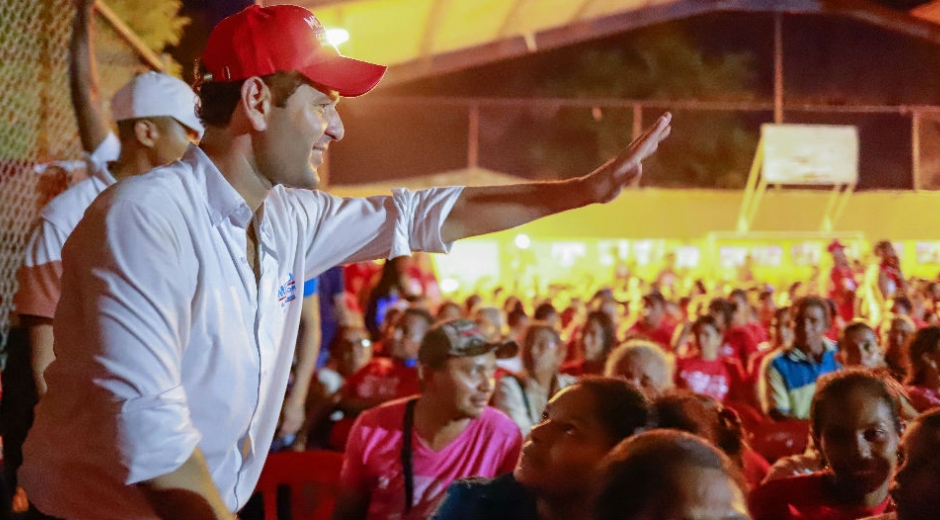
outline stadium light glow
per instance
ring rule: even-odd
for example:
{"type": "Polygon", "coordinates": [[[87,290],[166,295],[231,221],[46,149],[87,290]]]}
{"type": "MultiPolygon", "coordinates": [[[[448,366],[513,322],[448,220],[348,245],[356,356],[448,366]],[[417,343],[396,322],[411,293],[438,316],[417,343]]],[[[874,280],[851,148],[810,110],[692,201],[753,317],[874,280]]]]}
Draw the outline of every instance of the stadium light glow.
{"type": "Polygon", "coordinates": [[[332,29],[327,29],[325,34],[328,43],[333,46],[337,47],[341,44],[349,40],[349,34],[347,30],[339,28],[334,28],[332,29]]]}

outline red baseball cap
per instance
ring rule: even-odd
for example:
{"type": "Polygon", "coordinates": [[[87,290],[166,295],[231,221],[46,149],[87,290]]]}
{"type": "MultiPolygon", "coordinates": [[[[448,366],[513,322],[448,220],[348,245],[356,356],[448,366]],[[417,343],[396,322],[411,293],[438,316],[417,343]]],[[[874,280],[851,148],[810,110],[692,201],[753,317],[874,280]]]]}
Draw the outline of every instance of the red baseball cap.
{"type": "Polygon", "coordinates": [[[201,60],[207,71],[203,81],[226,82],[240,81],[255,76],[264,76],[280,72],[297,71],[315,84],[334,90],[344,97],[355,97],[366,93],[375,87],[386,71],[387,67],[342,56],[326,39],[326,29],[309,10],[298,6],[280,5],[265,7],[253,5],[220,21],[211,32],[201,60]]]}
{"type": "Polygon", "coordinates": [[[836,250],[842,250],[846,249],[846,246],[842,244],[839,240],[835,239],[827,246],[827,252],[832,253],[836,250]]]}

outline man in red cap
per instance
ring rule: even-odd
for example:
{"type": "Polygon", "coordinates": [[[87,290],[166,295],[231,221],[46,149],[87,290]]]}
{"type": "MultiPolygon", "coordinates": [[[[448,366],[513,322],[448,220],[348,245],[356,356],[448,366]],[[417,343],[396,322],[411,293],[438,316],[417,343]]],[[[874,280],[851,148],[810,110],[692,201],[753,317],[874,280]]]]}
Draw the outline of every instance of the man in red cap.
{"type": "Polygon", "coordinates": [[[670,115],[661,116],[630,148],[590,174],[565,181],[476,188],[449,187],[416,192],[395,189],[393,196],[343,200],[312,189],[327,146],[343,137],[344,127],[335,109],[338,98],[362,95],[377,85],[386,68],[344,57],[325,42],[325,29],[307,9],[280,4],[272,7],[252,6],[220,22],[210,35],[202,60],[199,115],[206,130],[199,146],[190,146],[180,161],[122,182],[101,195],[86,212],[63,251],[62,295],[55,319],[56,359],[45,373],[48,392],[37,408],[35,423],[25,444],[21,481],[39,512],[70,519],[232,518],[252,494],[274,436],[292,362],[300,314],[302,283],[336,264],[407,255],[413,250],[447,252],[456,239],[507,229],[561,211],[612,200],[640,175],[641,163],[670,132],[670,115]]]}
{"type": "Polygon", "coordinates": [[[827,248],[833,259],[833,266],[830,273],[830,281],[829,298],[836,302],[839,314],[846,323],[850,322],[854,318],[856,293],[858,287],[853,270],[845,255],[845,246],[837,240],[833,240],[827,248]]]}

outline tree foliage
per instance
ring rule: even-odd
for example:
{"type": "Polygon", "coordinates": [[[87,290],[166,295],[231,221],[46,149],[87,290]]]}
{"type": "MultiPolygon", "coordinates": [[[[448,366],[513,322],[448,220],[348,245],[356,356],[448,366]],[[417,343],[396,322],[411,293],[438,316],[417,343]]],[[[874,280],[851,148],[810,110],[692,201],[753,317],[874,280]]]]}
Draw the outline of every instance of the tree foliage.
{"type": "MultiPolygon", "coordinates": [[[[572,67],[551,69],[538,90],[539,96],[587,99],[609,98],[639,100],[740,100],[754,98],[752,54],[727,52],[708,57],[691,37],[674,25],[635,31],[619,45],[606,48],[594,47],[582,53],[572,67]]],[[[673,134],[655,157],[644,166],[644,185],[739,188],[744,185],[757,142],[757,126],[733,111],[674,111],[673,134]]],[[[579,174],[611,157],[630,143],[633,114],[631,109],[596,107],[592,109],[568,108],[557,110],[537,126],[538,137],[530,148],[530,160],[536,170],[549,177],[564,177],[579,174]]],[[[642,114],[646,125],[660,113],[647,110],[642,114]]]]}
{"type": "MultiPolygon", "coordinates": [[[[4,0],[0,6],[0,88],[5,93],[0,102],[0,159],[40,162],[80,157],[68,87],[68,48],[75,8],[73,0],[4,0]]],[[[106,4],[157,54],[162,54],[166,46],[177,44],[189,19],[180,16],[181,0],[106,0],[106,4]]],[[[99,16],[97,20],[94,40],[102,98],[107,101],[115,91],[135,74],[147,69],[136,52],[99,16]]],[[[178,75],[181,67],[167,58],[166,62],[169,73],[178,75]]]]}

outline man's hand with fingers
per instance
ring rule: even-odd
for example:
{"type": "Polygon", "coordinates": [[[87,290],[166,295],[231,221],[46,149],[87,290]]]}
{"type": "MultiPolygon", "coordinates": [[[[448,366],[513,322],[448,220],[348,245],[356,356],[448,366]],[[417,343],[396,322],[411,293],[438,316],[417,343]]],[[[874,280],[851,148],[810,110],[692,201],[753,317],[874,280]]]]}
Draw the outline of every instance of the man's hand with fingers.
{"type": "Polygon", "coordinates": [[[634,186],[638,183],[642,173],[642,162],[653,154],[657,150],[659,143],[670,135],[672,115],[668,112],[663,115],[640,136],[633,141],[624,151],[587,176],[585,180],[594,192],[596,201],[603,203],[609,202],[617,197],[625,186],[634,186]]]}

